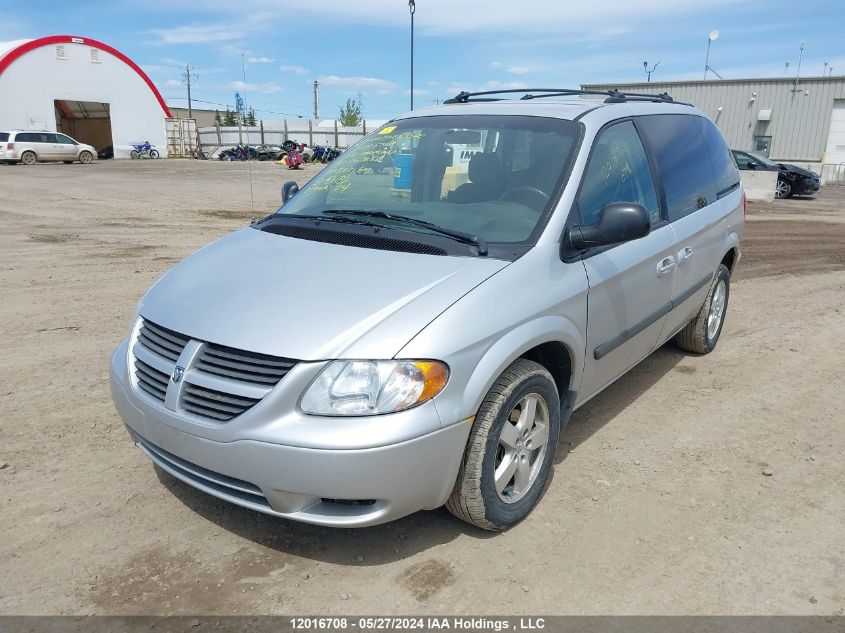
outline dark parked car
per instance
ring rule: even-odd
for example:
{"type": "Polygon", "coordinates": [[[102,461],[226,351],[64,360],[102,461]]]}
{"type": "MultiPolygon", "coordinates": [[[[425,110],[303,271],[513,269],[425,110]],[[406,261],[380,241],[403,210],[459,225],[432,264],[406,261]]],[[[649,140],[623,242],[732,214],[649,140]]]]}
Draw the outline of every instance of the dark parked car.
{"type": "Polygon", "coordinates": [[[789,164],[775,162],[762,155],[735,150],[731,150],[739,169],[744,170],[777,171],[779,172],[776,190],[776,198],[787,198],[793,195],[811,195],[817,192],[820,186],[820,176],[814,172],[789,164]]]}

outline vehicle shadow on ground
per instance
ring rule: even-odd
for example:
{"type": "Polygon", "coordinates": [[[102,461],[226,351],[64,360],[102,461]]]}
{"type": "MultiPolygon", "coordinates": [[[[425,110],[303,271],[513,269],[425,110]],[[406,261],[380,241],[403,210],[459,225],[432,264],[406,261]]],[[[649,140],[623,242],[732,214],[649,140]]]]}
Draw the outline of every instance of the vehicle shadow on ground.
{"type": "MultiPolygon", "coordinates": [[[[464,535],[475,539],[495,538],[500,534],[475,528],[455,518],[443,508],[434,511],[422,512],[382,525],[362,529],[328,528],[285,520],[245,509],[217,499],[197,490],[159,471],[161,482],[185,505],[208,521],[237,536],[281,553],[336,564],[374,566],[402,560],[454,540],[464,535]]],[[[686,355],[670,344],[658,350],[589,403],[574,413],[569,424],[561,436],[555,462],[559,463],[566,459],[568,452],[586,441],[676,366],[686,355]]]]}
{"type": "Polygon", "coordinates": [[[561,434],[555,459],[555,464],[559,464],[566,459],[567,453],[586,441],[606,424],[611,421],[683,360],[694,355],[682,351],[670,341],[658,349],[623,376],[573,413],[568,425],[561,434]]]}

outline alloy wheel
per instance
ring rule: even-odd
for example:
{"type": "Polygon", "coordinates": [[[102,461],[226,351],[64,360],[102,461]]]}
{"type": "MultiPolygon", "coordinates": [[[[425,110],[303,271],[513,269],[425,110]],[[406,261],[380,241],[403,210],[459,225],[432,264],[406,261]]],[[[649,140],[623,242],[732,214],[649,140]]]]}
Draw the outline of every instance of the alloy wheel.
{"type": "Polygon", "coordinates": [[[536,393],[529,393],[522,398],[511,411],[504,423],[498,440],[496,456],[494,462],[494,481],[496,490],[500,498],[507,503],[514,503],[523,497],[532,487],[540,470],[547,447],[549,434],[549,409],[543,397],[536,393]]]}
{"type": "Polygon", "coordinates": [[[710,308],[707,320],[707,333],[708,339],[713,339],[717,333],[721,324],[725,307],[726,289],[726,285],[723,279],[720,279],[714,292],[711,299],[710,308]]]}

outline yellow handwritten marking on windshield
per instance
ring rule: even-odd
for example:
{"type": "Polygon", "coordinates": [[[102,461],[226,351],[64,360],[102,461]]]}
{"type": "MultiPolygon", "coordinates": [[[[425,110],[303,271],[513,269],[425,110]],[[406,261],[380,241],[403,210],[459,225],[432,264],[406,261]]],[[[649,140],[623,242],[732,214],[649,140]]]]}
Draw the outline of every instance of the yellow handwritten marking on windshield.
{"type": "Polygon", "coordinates": [[[378,133],[381,135],[388,134],[392,132],[396,129],[396,126],[388,126],[383,129],[378,133]]]}

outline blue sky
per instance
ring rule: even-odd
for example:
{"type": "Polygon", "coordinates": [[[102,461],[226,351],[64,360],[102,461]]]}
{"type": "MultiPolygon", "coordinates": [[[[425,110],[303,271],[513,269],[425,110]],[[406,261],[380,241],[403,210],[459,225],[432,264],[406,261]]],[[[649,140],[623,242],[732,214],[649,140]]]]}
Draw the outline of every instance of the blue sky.
{"type": "MultiPolygon", "coordinates": [[[[702,78],[708,31],[719,30],[720,36],[711,48],[710,65],[726,78],[783,75],[786,60],[794,76],[802,40],[806,44],[801,76],[821,75],[827,60],[837,74],[845,74],[845,38],[841,37],[845,12],[841,0],[742,0],[708,0],[571,1],[550,0],[417,0],[415,51],[415,105],[419,107],[450,96],[462,89],[541,87],[576,87],[581,83],[645,80],[641,62],[659,63],[654,80],[702,78]]],[[[171,106],[185,106],[185,89],[180,79],[180,67],[191,63],[200,77],[192,92],[198,107],[225,109],[238,89],[262,119],[311,115],[313,79],[320,80],[321,116],[334,118],[342,102],[361,93],[365,117],[382,120],[409,109],[409,20],[407,0],[240,0],[117,0],[77,2],[6,0],[0,6],[0,41],[56,34],[70,34],[96,38],[122,50],[146,70],[171,106]],[[242,58],[246,59],[246,87],[242,75],[242,58]]]]}

